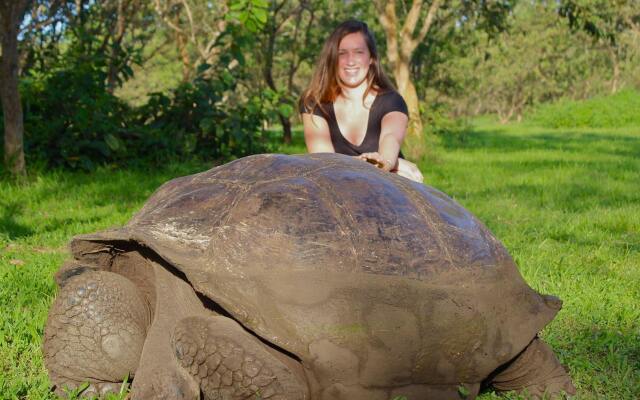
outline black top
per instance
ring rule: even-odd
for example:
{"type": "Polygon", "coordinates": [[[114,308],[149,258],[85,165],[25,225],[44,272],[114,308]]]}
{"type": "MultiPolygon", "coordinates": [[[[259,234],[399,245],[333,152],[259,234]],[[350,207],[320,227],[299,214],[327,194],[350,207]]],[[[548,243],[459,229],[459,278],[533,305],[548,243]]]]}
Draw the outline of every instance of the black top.
{"type": "MultiPolygon", "coordinates": [[[[408,116],[408,109],[404,100],[401,95],[394,91],[386,91],[388,92],[378,93],[373,102],[370,109],[367,128],[364,139],[360,145],[353,144],[346,139],[340,131],[335,114],[333,103],[322,103],[324,110],[328,115],[323,112],[317,105],[313,111],[313,114],[323,117],[327,122],[329,127],[332,144],[336,153],[355,156],[365,153],[378,151],[382,120],[385,115],[391,112],[396,111],[402,112],[408,116]]],[[[305,109],[300,109],[301,113],[309,112],[305,109]]]]}

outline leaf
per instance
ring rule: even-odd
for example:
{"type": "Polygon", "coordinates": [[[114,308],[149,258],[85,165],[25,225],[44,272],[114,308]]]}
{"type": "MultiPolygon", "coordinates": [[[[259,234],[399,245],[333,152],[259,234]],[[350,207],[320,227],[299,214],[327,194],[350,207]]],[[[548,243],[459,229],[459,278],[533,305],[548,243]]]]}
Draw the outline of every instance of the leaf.
{"type": "Polygon", "coordinates": [[[107,134],[104,139],[105,139],[105,142],[109,148],[113,151],[118,151],[121,147],[121,145],[119,139],[117,138],[112,134],[107,134]]]}
{"type": "Polygon", "coordinates": [[[227,85],[230,86],[234,83],[234,79],[232,74],[228,71],[226,70],[222,72],[221,77],[222,81],[227,85]]]}
{"type": "Polygon", "coordinates": [[[252,5],[255,7],[259,8],[268,9],[269,5],[269,2],[266,0],[251,0],[252,5]]]}
{"type": "Polygon", "coordinates": [[[229,7],[229,10],[232,11],[239,11],[244,10],[247,6],[247,1],[245,0],[234,0],[236,1],[232,1],[229,7]]]}
{"type": "Polygon", "coordinates": [[[214,127],[215,127],[215,120],[212,118],[204,118],[200,121],[199,126],[200,128],[203,133],[207,133],[212,132],[214,127]]]}
{"type": "Polygon", "coordinates": [[[294,110],[292,106],[289,104],[280,104],[278,107],[278,113],[282,115],[283,117],[288,118],[292,115],[294,110]]]}
{"type": "Polygon", "coordinates": [[[264,24],[266,24],[268,16],[267,9],[257,8],[253,10],[253,14],[255,18],[260,24],[260,26],[264,26],[264,24]]]}

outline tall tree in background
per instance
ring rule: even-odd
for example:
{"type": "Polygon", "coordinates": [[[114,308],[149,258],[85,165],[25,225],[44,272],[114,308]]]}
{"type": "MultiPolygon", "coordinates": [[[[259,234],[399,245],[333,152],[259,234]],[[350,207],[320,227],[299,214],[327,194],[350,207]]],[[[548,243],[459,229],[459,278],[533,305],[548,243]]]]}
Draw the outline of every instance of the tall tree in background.
{"type": "Polygon", "coordinates": [[[399,92],[404,98],[407,103],[410,116],[409,135],[414,138],[418,138],[422,135],[423,127],[420,112],[419,100],[415,86],[412,81],[410,71],[410,64],[413,53],[419,43],[424,40],[431,27],[444,0],[433,0],[427,10],[423,12],[424,5],[422,0],[413,0],[411,7],[403,21],[398,16],[396,12],[398,5],[395,0],[377,0],[375,3],[379,13],[379,20],[386,34],[387,50],[387,59],[392,70],[399,92]],[[419,30],[418,21],[423,19],[419,30]]]}
{"type": "Polygon", "coordinates": [[[0,61],[0,94],[2,105],[4,124],[4,160],[11,173],[15,176],[20,176],[26,174],[24,155],[24,133],[23,114],[18,86],[19,80],[19,64],[18,41],[19,28],[29,4],[29,0],[0,0],[0,37],[2,45],[2,57],[0,61]]]}
{"type": "Polygon", "coordinates": [[[134,46],[139,50],[145,45],[149,37],[149,28],[153,23],[153,19],[148,17],[150,11],[148,1],[144,0],[107,0],[101,2],[103,15],[99,18],[104,22],[105,37],[103,41],[104,50],[108,54],[107,63],[107,89],[111,94],[122,82],[121,75],[125,70],[128,78],[132,75],[130,64],[133,57],[136,53],[134,46]],[[124,41],[126,33],[130,33],[128,44],[124,41]]]}
{"type": "MultiPolygon", "coordinates": [[[[421,137],[423,128],[420,112],[420,101],[412,76],[412,64],[416,50],[423,42],[429,42],[434,34],[452,30],[456,27],[471,24],[475,29],[492,32],[504,29],[506,17],[511,9],[514,1],[510,0],[493,1],[475,0],[432,0],[428,3],[421,0],[412,0],[410,6],[408,0],[376,0],[375,4],[378,11],[379,20],[386,34],[387,59],[393,72],[399,91],[406,100],[410,115],[409,138],[417,154],[421,151],[422,140],[417,140],[421,137]]],[[[413,148],[408,151],[414,152],[413,148]]]]}

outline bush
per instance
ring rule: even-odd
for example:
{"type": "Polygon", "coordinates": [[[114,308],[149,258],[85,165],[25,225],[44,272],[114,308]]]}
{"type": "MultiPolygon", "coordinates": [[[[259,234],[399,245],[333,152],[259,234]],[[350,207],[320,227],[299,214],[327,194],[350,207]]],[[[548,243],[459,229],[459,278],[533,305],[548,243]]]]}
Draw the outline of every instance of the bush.
{"type": "Polygon", "coordinates": [[[262,128],[262,121],[264,117],[261,98],[257,96],[249,97],[241,107],[230,104],[228,98],[235,88],[235,80],[231,75],[222,73],[220,79],[210,79],[198,78],[190,83],[184,83],[169,95],[161,93],[153,93],[146,104],[137,110],[138,124],[144,131],[147,138],[160,158],[175,157],[198,157],[204,159],[228,160],[247,155],[266,151],[269,146],[262,128]]]}
{"type": "Polygon", "coordinates": [[[261,97],[253,96],[240,105],[234,105],[226,99],[235,91],[236,79],[230,74],[221,73],[219,77],[207,79],[202,78],[183,84],[169,94],[154,93],[146,104],[138,108],[131,107],[107,91],[105,75],[102,67],[87,62],[55,69],[44,75],[33,74],[22,81],[22,88],[25,116],[25,152],[28,162],[77,169],[92,170],[98,165],[109,164],[113,165],[134,164],[157,165],[173,160],[199,159],[223,161],[267,150],[268,142],[264,139],[261,126],[264,116],[261,97]]]}
{"type": "Polygon", "coordinates": [[[621,91],[614,95],[604,96],[598,96],[587,100],[579,101],[565,100],[550,104],[542,105],[535,109],[527,119],[529,123],[548,128],[576,128],[581,127],[604,128],[614,128],[634,126],[640,126],[640,92],[631,89],[621,91]]]}
{"type": "Polygon", "coordinates": [[[128,106],[106,90],[104,73],[97,67],[88,63],[83,63],[74,68],[65,68],[57,69],[43,76],[32,75],[22,81],[22,89],[24,108],[25,138],[25,153],[29,161],[44,161],[51,166],[63,166],[91,170],[98,164],[110,162],[122,162],[130,155],[126,145],[131,111],[128,106]]]}

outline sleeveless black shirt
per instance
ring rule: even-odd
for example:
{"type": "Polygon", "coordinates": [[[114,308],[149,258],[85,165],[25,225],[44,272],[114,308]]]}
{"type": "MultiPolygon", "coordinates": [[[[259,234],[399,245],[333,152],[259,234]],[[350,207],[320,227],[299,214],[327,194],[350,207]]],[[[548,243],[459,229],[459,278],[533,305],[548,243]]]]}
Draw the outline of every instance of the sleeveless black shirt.
{"type": "MultiPolygon", "coordinates": [[[[338,125],[333,104],[334,103],[322,103],[322,106],[327,114],[317,105],[313,111],[313,114],[321,117],[327,121],[333,146],[336,153],[354,156],[369,152],[377,152],[378,150],[381,131],[381,123],[384,116],[389,113],[395,111],[401,112],[408,116],[408,109],[404,100],[401,95],[394,91],[386,91],[388,92],[378,93],[373,102],[370,109],[367,128],[364,139],[359,146],[350,142],[343,136],[338,125]]],[[[301,107],[300,113],[308,113],[310,112],[301,107]]]]}

